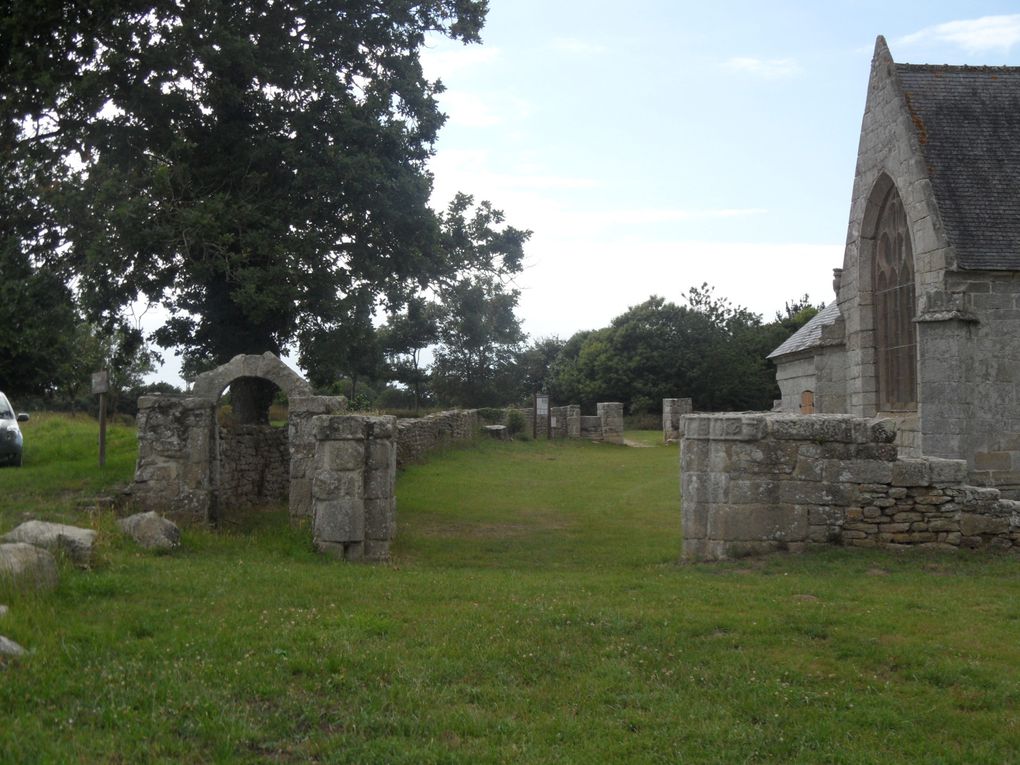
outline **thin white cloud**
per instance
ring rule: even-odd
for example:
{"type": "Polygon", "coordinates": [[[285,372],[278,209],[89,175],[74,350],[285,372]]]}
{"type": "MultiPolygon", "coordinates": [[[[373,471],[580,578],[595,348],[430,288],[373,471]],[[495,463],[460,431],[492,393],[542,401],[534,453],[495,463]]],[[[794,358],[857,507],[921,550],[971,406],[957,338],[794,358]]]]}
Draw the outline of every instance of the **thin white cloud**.
{"type": "Polygon", "coordinates": [[[463,72],[468,71],[487,65],[500,58],[501,52],[499,48],[479,45],[459,45],[453,48],[451,43],[444,43],[432,48],[423,48],[420,58],[426,76],[430,79],[441,79],[446,80],[463,72]]]}
{"type": "Polygon", "coordinates": [[[986,16],[974,19],[955,20],[927,27],[900,39],[897,44],[908,45],[929,42],[948,43],[959,47],[970,53],[997,51],[1006,52],[1020,41],[1020,14],[986,16]]]}
{"type": "Polygon", "coordinates": [[[449,123],[470,127],[489,127],[517,121],[529,117],[534,109],[530,102],[515,96],[491,92],[481,93],[463,89],[452,89],[440,95],[439,100],[441,110],[447,115],[449,123]]]}
{"type": "Polygon", "coordinates": [[[751,57],[733,57],[724,62],[723,67],[731,71],[749,75],[763,79],[773,80],[787,78],[795,76],[801,72],[801,68],[798,62],[793,58],[771,59],[763,59],[751,57]]]}
{"type": "Polygon", "coordinates": [[[643,209],[621,210],[598,215],[598,219],[610,225],[642,225],[646,224],[734,218],[765,214],[767,210],[763,208],[716,208],[712,209],[696,208],[686,209],[643,209]]]}
{"type": "Polygon", "coordinates": [[[601,44],[570,37],[557,37],[550,41],[549,46],[554,51],[571,55],[599,55],[607,52],[608,48],[601,44]]]}

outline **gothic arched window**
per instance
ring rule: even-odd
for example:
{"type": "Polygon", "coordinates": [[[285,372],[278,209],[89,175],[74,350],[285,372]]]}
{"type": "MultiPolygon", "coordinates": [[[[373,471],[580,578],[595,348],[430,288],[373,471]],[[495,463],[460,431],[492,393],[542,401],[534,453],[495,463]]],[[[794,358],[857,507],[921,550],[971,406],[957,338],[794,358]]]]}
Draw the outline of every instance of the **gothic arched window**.
{"type": "Polygon", "coordinates": [[[873,276],[874,302],[874,329],[879,411],[902,411],[917,410],[917,399],[915,301],[914,273],[912,247],[905,212],[895,186],[891,186],[882,203],[876,225],[873,276]]]}

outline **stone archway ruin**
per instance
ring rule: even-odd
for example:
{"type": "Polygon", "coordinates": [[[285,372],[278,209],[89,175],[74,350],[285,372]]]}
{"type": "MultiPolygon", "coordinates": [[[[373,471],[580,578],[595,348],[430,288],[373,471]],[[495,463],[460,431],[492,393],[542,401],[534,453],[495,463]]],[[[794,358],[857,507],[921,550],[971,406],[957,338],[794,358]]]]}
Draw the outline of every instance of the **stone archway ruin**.
{"type": "MultiPolygon", "coordinates": [[[[231,444],[233,459],[250,459],[252,451],[263,447],[282,449],[288,460],[283,476],[291,518],[310,518],[316,549],[347,559],[386,559],[395,530],[396,419],[347,415],[344,397],[316,396],[307,382],[275,356],[269,352],[259,355],[238,355],[222,366],[198,376],[191,392],[183,396],[147,396],[139,399],[138,430],[139,450],[131,496],[140,507],[206,522],[216,520],[222,505],[252,499],[239,493],[243,480],[224,485],[221,461],[224,451],[216,415],[217,402],[225,389],[238,380],[252,378],[271,382],[286,394],[290,403],[286,431],[255,425],[242,434],[242,442],[231,444]]],[[[270,458],[256,466],[256,471],[274,461],[270,458]]]]}

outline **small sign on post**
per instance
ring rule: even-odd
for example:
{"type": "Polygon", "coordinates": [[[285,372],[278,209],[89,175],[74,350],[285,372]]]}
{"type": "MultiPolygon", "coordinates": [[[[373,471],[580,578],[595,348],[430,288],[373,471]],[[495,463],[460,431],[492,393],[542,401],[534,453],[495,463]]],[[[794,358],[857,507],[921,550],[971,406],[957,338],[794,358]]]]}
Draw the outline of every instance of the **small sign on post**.
{"type": "Polygon", "coordinates": [[[543,433],[546,439],[550,437],[550,415],[549,396],[546,394],[535,394],[534,402],[533,423],[533,437],[537,440],[543,433]]]}
{"type": "Polygon", "coordinates": [[[99,467],[104,467],[106,458],[106,395],[109,391],[109,374],[108,370],[102,370],[92,374],[92,392],[99,395],[99,467]]]}

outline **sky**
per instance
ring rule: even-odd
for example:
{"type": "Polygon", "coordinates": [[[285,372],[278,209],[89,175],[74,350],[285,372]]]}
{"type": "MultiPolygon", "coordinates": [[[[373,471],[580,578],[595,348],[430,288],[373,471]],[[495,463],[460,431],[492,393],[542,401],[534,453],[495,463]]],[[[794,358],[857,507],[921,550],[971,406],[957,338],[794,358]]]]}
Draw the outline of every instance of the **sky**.
{"type": "MultiPolygon", "coordinates": [[[[968,1],[689,2],[685,0],[492,0],[481,46],[431,39],[422,57],[427,74],[447,86],[439,101],[447,117],[431,166],[435,179],[433,206],[443,208],[458,190],[492,202],[513,226],[531,230],[523,272],[515,280],[523,329],[534,339],[598,328],[653,294],[679,303],[690,288],[708,282],[720,296],[772,319],[785,304],[807,294],[815,304],[832,301],[832,268],[841,267],[859,134],[876,35],[884,35],[896,62],[1020,66],[1020,14],[1016,3],[968,1]]],[[[170,352],[157,378],[179,383],[176,360],[170,352]]]]}

